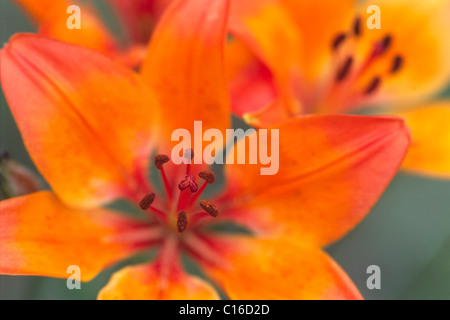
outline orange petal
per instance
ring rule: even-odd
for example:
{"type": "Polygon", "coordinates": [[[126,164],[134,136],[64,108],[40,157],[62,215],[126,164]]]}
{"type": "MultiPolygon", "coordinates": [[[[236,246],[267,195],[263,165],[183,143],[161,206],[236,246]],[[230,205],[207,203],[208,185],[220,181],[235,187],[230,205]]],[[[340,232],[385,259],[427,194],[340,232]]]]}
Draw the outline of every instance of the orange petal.
{"type": "Polygon", "coordinates": [[[319,249],[305,246],[291,240],[283,239],[263,239],[230,237],[223,246],[224,250],[223,254],[228,263],[225,268],[206,266],[207,273],[220,284],[231,299],[254,300],[258,299],[271,300],[283,299],[288,300],[333,299],[361,299],[362,297],[355,286],[342,269],[326,254],[319,249]]]}
{"type": "Polygon", "coordinates": [[[233,2],[230,26],[232,33],[247,43],[262,61],[269,67],[275,78],[279,96],[282,102],[277,104],[288,117],[303,112],[310,112],[313,96],[316,92],[321,79],[325,75],[332,58],[330,53],[332,40],[342,29],[346,28],[352,14],[353,1],[348,0],[342,1],[320,1],[308,0],[304,1],[288,0],[281,1],[271,0],[244,0],[233,2]]]}
{"type": "Polygon", "coordinates": [[[450,132],[449,128],[450,120],[450,101],[442,101],[408,111],[398,113],[399,116],[404,117],[412,132],[412,143],[407,155],[403,164],[403,168],[419,173],[440,177],[450,178],[450,132]]]}
{"type": "MultiPolygon", "coordinates": [[[[281,111],[289,114],[299,113],[303,107],[298,102],[293,91],[294,85],[299,85],[301,74],[301,50],[303,46],[303,42],[299,31],[295,22],[285,8],[275,1],[271,0],[258,1],[254,0],[246,0],[242,1],[234,1],[231,8],[230,29],[234,35],[248,44],[260,59],[268,66],[277,82],[277,95],[281,96],[286,103],[278,106],[286,107],[281,111]]],[[[243,113],[249,113],[256,110],[246,109],[243,113]]],[[[262,104],[260,108],[265,107],[262,104]]]]}
{"type": "Polygon", "coordinates": [[[107,0],[107,2],[111,4],[113,8],[123,24],[124,28],[127,32],[130,39],[135,42],[146,43],[149,41],[151,34],[160,17],[165,9],[172,0],[135,0],[131,1],[127,0],[107,0]]]}
{"type": "Polygon", "coordinates": [[[171,276],[163,285],[160,275],[153,265],[148,264],[144,265],[134,266],[122,269],[114,274],[107,285],[99,292],[98,299],[105,300],[154,300],[158,299],[163,300],[202,300],[219,299],[218,295],[212,286],[208,284],[200,278],[188,275],[183,272],[179,272],[171,276]]]}
{"type": "MultiPolygon", "coordinates": [[[[395,118],[350,116],[346,115],[325,115],[323,116],[305,116],[293,119],[279,126],[279,171],[273,175],[261,175],[260,169],[264,165],[226,165],[226,173],[228,188],[235,203],[233,208],[234,212],[228,212],[229,216],[258,231],[297,236],[304,240],[323,246],[340,238],[361,221],[378,199],[400,166],[409,145],[409,130],[401,119],[395,118]]],[[[264,146],[259,145],[259,152],[265,152],[264,146]]],[[[272,156],[272,164],[276,162],[276,158],[272,156]]]]}
{"type": "Polygon", "coordinates": [[[120,196],[128,196],[142,188],[151,150],[153,133],[152,125],[157,119],[154,102],[147,89],[135,74],[94,51],[33,35],[21,35],[13,37],[10,42],[1,52],[1,81],[9,106],[18,125],[27,148],[38,168],[57,194],[68,204],[82,206],[94,206],[120,196]]]}
{"type": "Polygon", "coordinates": [[[162,107],[162,120],[164,138],[169,141],[174,130],[181,128],[193,131],[194,121],[199,120],[203,121],[203,130],[210,128],[216,128],[223,132],[230,127],[229,93],[224,68],[224,55],[227,27],[229,0],[223,0],[209,1],[206,5],[204,0],[177,0],[172,2],[161,19],[148,48],[148,53],[142,68],[142,75],[153,88],[162,107]]]}
{"type": "Polygon", "coordinates": [[[134,253],[139,248],[123,242],[114,241],[114,238],[136,226],[136,222],[105,210],[75,210],[67,207],[50,192],[39,192],[30,195],[11,199],[0,202],[0,273],[12,275],[36,275],[65,278],[71,276],[67,272],[67,268],[72,265],[79,266],[81,271],[81,281],[88,281],[107,266],[134,253]]]}
{"type": "Polygon", "coordinates": [[[117,46],[113,37],[104,25],[99,16],[91,6],[81,4],[76,1],[70,1],[60,0],[56,1],[50,0],[42,0],[38,1],[32,0],[14,0],[38,23],[39,29],[39,33],[45,36],[66,42],[98,50],[111,55],[116,54],[117,46]],[[69,19],[73,13],[67,13],[69,5],[77,5],[80,7],[81,29],[70,29],[66,26],[69,19]]]}
{"type": "Polygon", "coordinates": [[[367,104],[386,103],[404,104],[416,102],[433,94],[447,84],[450,74],[450,37],[442,30],[450,30],[450,2],[446,0],[427,1],[417,0],[376,0],[361,4],[361,15],[367,19],[370,15],[364,13],[369,5],[378,5],[381,13],[381,29],[370,30],[365,28],[357,46],[357,59],[362,60],[373,50],[373,44],[388,35],[392,36],[392,42],[387,52],[375,60],[358,79],[353,86],[353,92],[363,92],[375,75],[383,78],[379,90],[369,98],[360,99],[359,103],[367,104]],[[401,56],[403,62],[398,70],[394,73],[390,72],[396,56],[401,56]]]}
{"type": "Polygon", "coordinates": [[[256,112],[270,103],[275,100],[277,94],[272,75],[268,68],[259,60],[251,52],[240,40],[235,39],[227,43],[227,53],[226,57],[227,63],[227,70],[230,86],[233,113],[240,117],[251,112],[256,112]]]}

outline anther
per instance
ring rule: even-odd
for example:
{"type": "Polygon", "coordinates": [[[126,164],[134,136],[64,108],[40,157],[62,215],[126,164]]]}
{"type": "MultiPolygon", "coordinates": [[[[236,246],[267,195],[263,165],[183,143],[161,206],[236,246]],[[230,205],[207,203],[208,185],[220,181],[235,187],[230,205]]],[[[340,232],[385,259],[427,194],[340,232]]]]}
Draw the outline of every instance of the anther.
{"type": "Polygon", "coordinates": [[[339,33],[334,39],[332,43],[332,48],[334,51],[338,50],[347,37],[348,36],[344,33],[339,33]]]}
{"type": "Polygon", "coordinates": [[[213,217],[217,217],[219,214],[219,212],[217,208],[212,202],[205,200],[201,200],[200,203],[201,208],[213,217]]]}
{"type": "Polygon", "coordinates": [[[381,44],[382,46],[383,52],[387,51],[390,47],[392,43],[392,36],[390,35],[386,35],[382,40],[381,44]]]}
{"type": "Polygon", "coordinates": [[[180,211],[179,213],[178,211],[177,222],[177,226],[176,224],[177,230],[180,234],[181,233],[185,231],[188,224],[188,221],[187,216],[185,211],[180,211]]]}
{"type": "Polygon", "coordinates": [[[353,57],[349,56],[342,65],[340,69],[338,71],[336,75],[336,81],[340,82],[341,81],[345,79],[349,73],[353,63],[353,57]]]}
{"type": "Polygon", "coordinates": [[[377,76],[375,77],[374,77],[366,88],[365,93],[367,95],[371,94],[372,93],[380,86],[381,82],[381,78],[377,76]]]}
{"type": "Polygon", "coordinates": [[[204,180],[209,184],[211,184],[215,182],[215,174],[211,171],[202,171],[198,174],[200,178],[204,180]]]}
{"type": "Polygon", "coordinates": [[[375,43],[372,55],[374,57],[384,54],[391,46],[392,42],[392,37],[391,35],[387,35],[380,41],[375,43]]]}
{"type": "Polygon", "coordinates": [[[158,168],[156,169],[161,169],[162,165],[168,162],[170,159],[167,155],[163,154],[159,154],[155,156],[154,160],[155,166],[158,168]]]}
{"type": "Polygon", "coordinates": [[[189,174],[187,175],[186,175],[184,180],[181,181],[178,185],[179,190],[182,191],[186,190],[188,187],[192,193],[194,193],[198,191],[198,185],[195,180],[195,178],[193,175],[189,174]]]}
{"type": "Polygon", "coordinates": [[[352,29],[354,36],[359,37],[361,34],[361,19],[360,17],[356,17],[353,23],[352,29]]]}
{"type": "Polygon", "coordinates": [[[139,206],[142,210],[146,210],[151,206],[155,199],[155,193],[149,193],[151,194],[147,194],[139,203],[139,206]]]}
{"type": "Polygon", "coordinates": [[[391,67],[390,72],[391,73],[393,74],[399,71],[403,64],[403,57],[399,55],[397,55],[393,58],[391,67]]]}

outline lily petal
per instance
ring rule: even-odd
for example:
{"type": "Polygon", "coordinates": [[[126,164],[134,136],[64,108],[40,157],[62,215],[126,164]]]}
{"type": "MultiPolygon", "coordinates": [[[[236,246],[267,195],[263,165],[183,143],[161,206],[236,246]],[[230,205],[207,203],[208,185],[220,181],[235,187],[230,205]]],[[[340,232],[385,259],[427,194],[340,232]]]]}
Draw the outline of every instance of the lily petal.
{"type": "Polygon", "coordinates": [[[247,299],[251,300],[262,299],[266,300],[289,299],[311,300],[316,299],[358,299],[362,298],[356,287],[342,269],[326,254],[319,249],[304,246],[294,241],[286,239],[267,239],[230,237],[222,246],[224,249],[223,254],[228,263],[226,268],[209,266],[204,267],[208,274],[220,284],[231,299],[247,299]]]}
{"type": "MultiPolygon", "coordinates": [[[[398,169],[410,144],[409,130],[400,118],[368,117],[341,115],[320,115],[295,118],[279,126],[279,171],[273,175],[261,175],[261,165],[247,164],[226,164],[227,189],[229,193],[229,201],[235,201],[234,205],[223,210],[223,217],[229,216],[257,231],[283,235],[293,235],[322,247],[340,238],[361,221],[378,199],[398,169]]],[[[259,146],[259,152],[266,152],[264,144],[259,146]]],[[[242,139],[235,148],[239,149],[239,144],[246,142],[242,139]]],[[[277,159],[272,156],[272,163],[277,159]]],[[[249,151],[247,142],[245,148],[249,151]]]]}
{"type": "Polygon", "coordinates": [[[127,32],[129,37],[133,42],[142,43],[148,43],[152,32],[160,17],[165,9],[172,0],[135,0],[131,1],[127,0],[106,0],[110,3],[123,24],[124,28],[127,32]]]}
{"type": "Polygon", "coordinates": [[[224,67],[224,54],[227,29],[227,23],[229,0],[218,0],[214,1],[194,0],[187,1],[179,0],[172,2],[166,10],[157,27],[148,49],[148,54],[143,64],[142,75],[155,91],[159,102],[162,107],[162,124],[165,141],[170,141],[172,133],[175,129],[183,128],[193,133],[194,120],[203,120],[203,130],[215,128],[224,132],[230,125],[229,94],[224,67]]]}
{"type": "MultiPolygon", "coordinates": [[[[344,1],[244,0],[233,3],[230,28],[235,35],[244,41],[269,68],[274,75],[278,89],[278,97],[282,102],[275,105],[288,115],[299,113],[292,106],[292,100],[297,99],[303,113],[319,112],[324,113],[345,112],[369,105],[384,103],[402,105],[423,99],[440,89],[447,83],[450,72],[450,38],[445,36],[441,31],[450,29],[450,3],[445,0],[428,1],[414,0],[386,0],[370,1],[357,4],[353,0],[344,1]],[[369,5],[377,5],[381,11],[381,29],[368,29],[365,22],[371,15],[366,12],[369,5]],[[353,62],[346,80],[336,81],[336,75],[350,56],[353,62]],[[375,58],[371,58],[374,48],[388,35],[391,40],[387,50],[375,58]],[[377,81],[380,85],[370,94],[366,93],[372,82],[377,81]],[[340,46],[333,49],[332,44],[339,36],[343,36],[340,46]],[[358,35],[355,35],[355,21],[359,21],[358,35]],[[285,41],[294,38],[299,41],[285,41]],[[270,46],[271,43],[277,43],[277,46],[270,46]]],[[[264,119],[271,117],[249,109],[247,118],[255,125],[264,124],[264,119]]]]}
{"type": "Polygon", "coordinates": [[[148,89],[135,74],[95,51],[34,35],[19,35],[12,38],[9,44],[0,52],[1,64],[1,82],[10,108],[23,137],[26,146],[37,167],[56,193],[69,205],[89,207],[104,203],[120,196],[128,196],[142,190],[154,137],[153,133],[157,128],[151,126],[158,120],[154,101],[148,89]]]}
{"type": "Polygon", "coordinates": [[[77,210],[66,207],[53,193],[44,191],[29,195],[0,201],[0,273],[12,275],[34,275],[64,278],[68,277],[67,268],[73,264],[81,268],[81,281],[89,281],[105,267],[119,260],[131,255],[141,248],[130,243],[115,241],[124,232],[132,230],[137,226],[137,222],[106,210],[77,210]]]}
{"type": "Polygon", "coordinates": [[[277,93],[273,77],[267,66],[257,59],[247,46],[241,40],[234,39],[227,44],[227,70],[230,87],[232,106],[233,113],[240,117],[251,112],[256,112],[276,99],[277,93]]]}
{"type": "Polygon", "coordinates": [[[117,51],[117,44],[114,38],[100,19],[99,16],[91,6],[75,1],[57,0],[59,1],[45,0],[38,1],[30,0],[13,0],[23,9],[36,21],[41,35],[51,38],[101,51],[106,54],[111,55],[117,51]],[[70,29],[66,27],[68,19],[70,18],[72,13],[67,13],[69,5],[76,5],[80,7],[81,21],[81,29],[70,29]]]}
{"type": "Polygon", "coordinates": [[[450,101],[442,101],[399,113],[398,116],[404,117],[406,122],[411,129],[412,133],[412,143],[407,155],[403,164],[403,168],[418,173],[439,177],[450,178],[450,132],[448,129],[450,122],[450,101]]]}
{"type": "MultiPolygon", "coordinates": [[[[289,116],[303,112],[309,112],[308,105],[319,81],[326,72],[326,68],[332,59],[330,52],[331,41],[346,25],[353,13],[353,0],[339,1],[330,0],[322,1],[308,0],[304,1],[288,0],[244,0],[233,2],[230,21],[230,29],[235,36],[244,41],[269,68],[273,74],[276,81],[280,101],[276,104],[289,116]]],[[[255,112],[249,109],[247,113],[255,112]]]]}
{"type": "Polygon", "coordinates": [[[198,277],[188,275],[181,271],[173,275],[163,284],[162,279],[154,265],[148,264],[136,266],[127,267],[113,274],[108,284],[99,292],[98,299],[103,300],[154,300],[158,299],[163,300],[208,300],[212,299],[217,300],[219,296],[213,287],[198,277]]]}

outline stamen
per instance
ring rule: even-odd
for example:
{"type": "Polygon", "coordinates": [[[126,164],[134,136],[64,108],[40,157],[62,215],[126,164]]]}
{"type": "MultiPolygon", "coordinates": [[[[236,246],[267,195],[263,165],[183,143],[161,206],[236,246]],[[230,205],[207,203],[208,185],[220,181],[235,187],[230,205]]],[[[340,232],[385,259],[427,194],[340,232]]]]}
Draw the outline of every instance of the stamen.
{"type": "Polygon", "coordinates": [[[193,175],[189,174],[187,175],[186,175],[184,180],[181,181],[178,185],[179,190],[182,191],[186,190],[188,187],[192,193],[194,193],[198,191],[198,185],[195,180],[195,178],[193,175]]]}
{"type": "Polygon", "coordinates": [[[361,34],[361,19],[360,17],[356,17],[353,23],[352,29],[354,36],[359,37],[361,34]]]}
{"type": "Polygon", "coordinates": [[[199,173],[199,177],[204,180],[204,182],[197,193],[192,197],[189,203],[188,207],[191,207],[198,199],[202,194],[206,188],[208,184],[211,184],[215,182],[215,174],[211,171],[203,171],[199,173]]]}
{"type": "Polygon", "coordinates": [[[199,177],[204,180],[209,184],[211,184],[215,182],[215,174],[211,171],[203,171],[199,173],[199,177]]]}
{"type": "Polygon", "coordinates": [[[387,35],[380,41],[375,43],[374,48],[372,53],[372,57],[376,57],[381,55],[385,53],[391,47],[392,41],[392,37],[391,35],[387,35]]]}
{"type": "Polygon", "coordinates": [[[146,195],[139,203],[139,207],[143,210],[147,210],[149,209],[155,213],[164,221],[167,221],[167,218],[166,213],[153,207],[152,206],[156,196],[155,193],[152,192],[152,193],[146,195]]]}
{"type": "Polygon", "coordinates": [[[205,200],[201,200],[200,203],[201,208],[206,211],[209,215],[213,217],[217,217],[219,214],[219,212],[217,208],[212,202],[205,200]]]}
{"type": "Polygon", "coordinates": [[[339,48],[343,43],[347,37],[348,36],[344,33],[339,33],[334,39],[332,43],[332,47],[333,51],[337,51],[339,48]]]}
{"type": "Polygon", "coordinates": [[[384,52],[389,49],[392,43],[392,36],[390,35],[388,35],[384,37],[381,43],[382,45],[382,49],[383,47],[384,52]]]}
{"type": "Polygon", "coordinates": [[[396,55],[393,60],[392,63],[390,71],[391,74],[393,74],[399,71],[403,65],[404,60],[402,56],[398,55],[396,55]]]}
{"type": "Polygon", "coordinates": [[[166,193],[169,200],[170,202],[172,199],[172,188],[171,188],[164,169],[163,164],[167,163],[170,159],[167,155],[163,154],[159,154],[155,156],[154,161],[155,165],[159,170],[161,174],[166,193]]]}
{"type": "Polygon", "coordinates": [[[184,232],[186,230],[188,223],[188,221],[187,216],[185,211],[180,211],[179,213],[178,211],[177,222],[177,231],[180,233],[184,232]]]}
{"type": "Polygon", "coordinates": [[[375,76],[377,77],[374,77],[367,87],[365,91],[365,94],[368,95],[372,93],[380,86],[381,82],[381,78],[379,76],[375,76]]]}
{"type": "Polygon", "coordinates": [[[193,226],[200,220],[203,220],[205,218],[211,218],[211,215],[206,212],[202,212],[204,211],[194,214],[190,215],[189,220],[190,225],[193,226]]]}
{"type": "Polygon", "coordinates": [[[350,57],[347,57],[345,61],[342,65],[340,69],[338,71],[336,75],[336,81],[339,82],[343,81],[348,75],[352,66],[353,62],[353,57],[349,56],[350,57]]]}
{"type": "Polygon", "coordinates": [[[167,155],[163,154],[159,154],[155,156],[154,161],[155,165],[159,170],[161,169],[163,164],[167,163],[170,159],[167,155]]]}
{"type": "Polygon", "coordinates": [[[146,210],[151,206],[154,201],[156,196],[155,193],[149,193],[151,194],[147,194],[139,203],[139,205],[142,210],[146,210]]]}

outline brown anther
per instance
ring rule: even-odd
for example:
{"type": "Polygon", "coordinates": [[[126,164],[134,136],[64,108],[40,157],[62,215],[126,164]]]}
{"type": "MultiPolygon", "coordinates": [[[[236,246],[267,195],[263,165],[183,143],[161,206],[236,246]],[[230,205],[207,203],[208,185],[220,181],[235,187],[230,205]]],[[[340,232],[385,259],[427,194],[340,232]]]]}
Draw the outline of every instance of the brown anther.
{"type": "Polygon", "coordinates": [[[217,217],[219,214],[219,212],[217,208],[212,202],[205,200],[201,200],[200,203],[201,208],[213,217],[217,217]]]}
{"type": "Polygon", "coordinates": [[[377,77],[374,77],[366,88],[365,93],[367,95],[371,94],[372,93],[380,86],[381,82],[381,78],[379,76],[375,76],[377,77]]]}
{"type": "Polygon", "coordinates": [[[340,82],[341,81],[345,79],[349,73],[353,63],[353,58],[354,57],[348,56],[338,71],[336,75],[336,81],[340,82]]]}
{"type": "Polygon", "coordinates": [[[147,194],[139,203],[139,206],[142,210],[146,210],[151,206],[155,199],[155,193],[149,193],[151,194],[147,194]]]}
{"type": "Polygon", "coordinates": [[[389,49],[392,43],[392,37],[391,35],[387,35],[382,39],[381,44],[383,51],[383,53],[389,49]]]}
{"type": "Polygon", "coordinates": [[[347,37],[348,36],[344,33],[340,33],[334,38],[332,44],[332,48],[334,51],[338,50],[347,37]]]}
{"type": "Polygon", "coordinates": [[[181,181],[178,185],[179,190],[182,191],[186,190],[188,187],[192,193],[193,193],[197,192],[198,188],[198,184],[196,183],[195,178],[193,175],[189,174],[187,175],[186,175],[184,180],[181,181]]]}
{"type": "Polygon", "coordinates": [[[155,166],[158,168],[156,169],[161,169],[162,165],[168,162],[170,159],[167,155],[163,154],[159,154],[155,156],[154,160],[155,166]]]}
{"type": "Polygon", "coordinates": [[[361,19],[360,17],[356,17],[353,23],[352,30],[354,36],[359,37],[361,34],[361,19]]]}
{"type": "Polygon", "coordinates": [[[177,231],[180,233],[184,232],[186,230],[188,223],[188,221],[187,216],[185,211],[179,211],[177,217],[177,223],[176,228],[177,226],[177,231]]]}
{"type": "Polygon", "coordinates": [[[394,73],[398,72],[403,65],[403,61],[404,61],[402,56],[398,55],[397,55],[393,58],[391,67],[390,72],[390,73],[394,74],[394,73]]]}
{"type": "Polygon", "coordinates": [[[215,182],[215,174],[211,171],[202,171],[199,173],[199,177],[204,180],[209,184],[211,184],[215,182]]]}
{"type": "Polygon", "coordinates": [[[387,35],[380,41],[375,43],[373,51],[372,56],[375,57],[379,56],[385,53],[390,47],[392,43],[392,37],[391,35],[387,35]]]}

